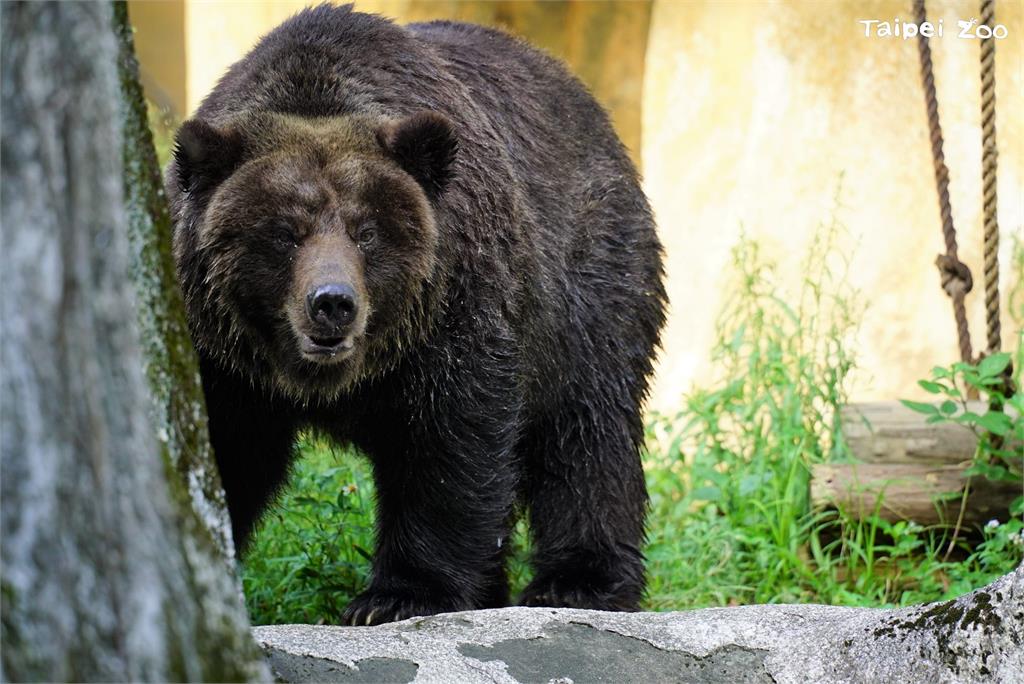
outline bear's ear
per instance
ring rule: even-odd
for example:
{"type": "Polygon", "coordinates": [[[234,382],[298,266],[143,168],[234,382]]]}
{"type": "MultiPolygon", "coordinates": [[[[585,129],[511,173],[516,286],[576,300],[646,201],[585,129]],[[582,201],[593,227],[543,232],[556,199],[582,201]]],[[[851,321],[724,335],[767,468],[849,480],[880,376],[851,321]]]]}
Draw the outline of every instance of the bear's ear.
{"type": "Polygon", "coordinates": [[[241,135],[235,130],[218,130],[203,120],[193,119],[183,123],[177,134],[174,153],[175,169],[179,186],[183,191],[200,192],[214,187],[229,176],[241,162],[243,150],[241,135]]]}
{"type": "Polygon", "coordinates": [[[423,111],[384,125],[378,132],[378,140],[387,153],[408,173],[416,179],[432,200],[440,196],[451,179],[458,146],[458,141],[452,124],[447,117],[432,111],[423,111]]]}

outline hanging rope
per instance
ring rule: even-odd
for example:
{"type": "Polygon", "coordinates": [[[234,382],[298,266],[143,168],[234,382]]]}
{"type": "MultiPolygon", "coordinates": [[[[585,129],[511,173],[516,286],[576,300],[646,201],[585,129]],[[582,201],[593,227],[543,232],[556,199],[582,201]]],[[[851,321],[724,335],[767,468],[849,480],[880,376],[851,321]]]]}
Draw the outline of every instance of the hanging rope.
{"type": "MultiPolygon", "coordinates": [[[[934,81],[930,48],[928,38],[918,32],[918,50],[921,67],[921,78],[925,97],[936,184],[946,252],[937,257],[936,264],[939,269],[942,287],[952,300],[961,358],[966,363],[973,363],[973,354],[964,303],[964,298],[974,285],[968,266],[959,260],[957,242],[948,189],[949,177],[943,154],[943,140],[934,81]]],[[[915,20],[920,27],[927,20],[924,0],[913,0],[915,20]]]]}
{"type": "MultiPolygon", "coordinates": [[[[995,117],[995,40],[990,30],[989,37],[981,39],[980,57],[981,73],[982,155],[982,170],[984,233],[984,266],[987,354],[1000,352],[1001,340],[998,251],[999,247],[999,236],[997,206],[997,151],[995,117]]],[[[995,0],[980,0],[981,25],[995,28],[995,0]]],[[[1003,372],[1003,394],[1013,394],[1012,363],[1003,372]]],[[[990,405],[990,410],[1002,410],[1001,402],[994,397],[990,405]]]]}
{"type": "MultiPolygon", "coordinates": [[[[991,354],[999,351],[1001,346],[1001,333],[999,303],[999,276],[998,259],[999,237],[997,211],[997,153],[995,119],[995,41],[990,30],[989,37],[981,39],[981,88],[983,208],[984,220],[984,270],[987,337],[987,352],[991,354]]],[[[981,24],[993,29],[995,0],[980,0],[981,24]]]]}

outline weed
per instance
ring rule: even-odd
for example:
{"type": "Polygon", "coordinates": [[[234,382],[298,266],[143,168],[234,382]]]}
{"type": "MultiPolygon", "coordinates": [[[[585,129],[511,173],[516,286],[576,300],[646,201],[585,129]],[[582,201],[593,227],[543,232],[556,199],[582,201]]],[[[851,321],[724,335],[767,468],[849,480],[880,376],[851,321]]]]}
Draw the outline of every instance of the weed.
{"type": "Polygon", "coordinates": [[[649,603],[653,608],[811,600],[817,597],[810,542],[818,526],[828,522],[810,511],[808,492],[810,467],[843,449],[838,434],[838,410],[846,397],[845,382],[854,362],[847,350],[859,306],[845,279],[845,262],[837,258],[836,242],[843,234],[835,220],[819,229],[801,268],[806,277],[797,296],[788,299],[777,280],[775,266],[765,259],[757,243],[743,237],[733,252],[734,282],[717,326],[718,333],[712,360],[722,375],[712,388],[697,389],[686,398],[684,412],[672,418],[657,418],[652,427],[654,440],[667,446],[649,457],[648,477],[652,496],[649,603]]]}
{"type": "MultiPolygon", "coordinates": [[[[973,547],[950,525],[926,527],[910,522],[891,523],[880,517],[881,499],[872,515],[856,516],[847,511],[813,511],[807,497],[810,468],[818,462],[848,459],[837,416],[846,396],[846,379],[855,362],[849,350],[860,308],[845,279],[845,263],[834,254],[843,229],[834,222],[822,226],[804,261],[801,291],[789,294],[777,283],[775,266],[764,259],[757,244],[743,238],[733,252],[734,285],[719,322],[713,361],[722,374],[710,388],[699,388],[686,397],[685,408],[678,416],[656,418],[649,430],[648,483],[651,494],[648,607],[656,610],[751,603],[810,602],[863,606],[902,605],[955,597],[1012,570],[1024,555],[1019,498],[1006,522],[984,528],[973,547]]],[[[908,406],[975,429],[979,437],[978,455],[967,474],[1020,481],[1023,395],[995,395],[1010,355],[999,353],[975,367],[962,364],[936,371],[936,377],[921,386],[950,399],[939,407],[908,402],[908,406]],[[985,399],[996,399],[1016,413],[1016,419],[995,411],[972,412],[959,401],[968,384],[980,388],[985,399]]]]}

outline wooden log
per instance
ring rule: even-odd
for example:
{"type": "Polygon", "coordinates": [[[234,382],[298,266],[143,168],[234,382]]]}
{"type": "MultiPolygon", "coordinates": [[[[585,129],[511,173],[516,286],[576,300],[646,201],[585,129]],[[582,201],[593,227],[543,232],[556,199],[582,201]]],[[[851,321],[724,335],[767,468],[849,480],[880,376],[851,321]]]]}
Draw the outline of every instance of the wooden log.
{"type": "MultiPolygon", "coordinates": [[[[922,524],[955,523],[959,514],[962,496],[967,480],[964,473],[975,454],[977,435],[967,427],[952,423],[927,423],[925,416],[895,401],[850,404],[841,410],[840,417],[842,432],[851,455],[859,463],[823,464],[812,468],[811,497],[813,505],[838,507],[856,517],[869,516],[878,506],[880,517],[889,520],[912,520],[922,524]]],[[[1009,504],[1023,492],[1019,483],[992,482],[983,478],[972,478],[964,516],[965,524],[982,524],[992,518],[1006,519],[1009,504]]],[[[967,409],[980,415],[988,411],[985,402],[970,401],[967,409]]]]}
{"type": "MultiPolygon", "coordinates": [[[[949,423],[927,424],[925,416],[906,407],[897,401],[849,404],[841,410],[840,417],[843,435],[852,455],[856,460],[868,463],[957,464],[972,460],[977,440],[975,434],[965,426],[949,423]]],[[[988,409],[982,401],[967,402],[970,411],[982,414],[988,409]]]]}
{"type": "MultiPolygon", "coordinates": [[[[816,465],[812,468],[811,489],[812,505],[819,508],[836,507],[858,518],[868,517],[878,508],[878,516],[888,521],[911,520],[923,525],[954,524],[959,514],[963,492],[968,480],[963,466],[935,465],[912,463],[845,463],[816,465]]],[[[1020,483],[995,482],[979,477],[970,478],[970,488],[964,514],[964,525],[980,525],[993,518],[1005,521],[1011,501],[1022,494],[1020,483]]]]}

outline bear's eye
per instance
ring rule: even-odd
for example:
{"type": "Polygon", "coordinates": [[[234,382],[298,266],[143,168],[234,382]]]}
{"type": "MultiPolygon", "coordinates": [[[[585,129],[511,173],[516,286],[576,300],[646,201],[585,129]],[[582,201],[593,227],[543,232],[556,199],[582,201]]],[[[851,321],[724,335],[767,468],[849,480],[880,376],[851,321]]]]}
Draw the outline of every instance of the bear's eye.
{"type": "Polygon", "coordinates": [[[357,231],[356,239],[361,248],[366,248],[373,244],[377,237],[377,226],[372,222],[368,222],[361,225],[357,231]]]}
{"type": "Polygon", "coordinates": [[[271,235],[275,244],[281,248],[286,249],[290,249],[296,247],[298,243],[296,234],[292,226],[286,222],[282,221],[274,221],[271,226],[271,235]]]}

